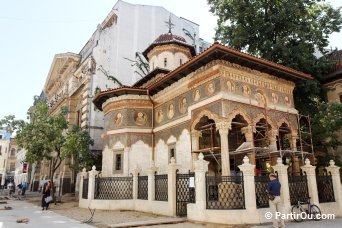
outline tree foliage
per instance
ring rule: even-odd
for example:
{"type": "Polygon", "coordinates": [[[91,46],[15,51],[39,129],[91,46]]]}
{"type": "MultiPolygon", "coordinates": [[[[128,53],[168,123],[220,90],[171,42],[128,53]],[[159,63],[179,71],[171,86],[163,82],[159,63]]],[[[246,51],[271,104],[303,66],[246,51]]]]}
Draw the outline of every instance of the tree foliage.
{"type": "Polygon", "coordinates": [[[314,80],[303,82],[297,85],[294,92],[296,108],[303,114],[307,115],[314,116],[312,125],[316,146],[336,146],[338,142],[335,131],[342,128],[340,122],[335,117],[341,117],[341,105],[335,104],[327,104],[319,101],[323,99],[324,90],[320,82],[321,78],[326,74],[330,72],[334,63],[323,58],[318,60],[314,54],[316,49],[325,54],[324,50],[328,45],[328,39],[330,34],[340,31],[342,22],[341,11],[341,7],[334,9],[331,5],[319,0],[208,0],[211,12],[218,16],[216,32],[216,39],[234,48],[257,56],[295,69],[312,75],[314,80]]]}

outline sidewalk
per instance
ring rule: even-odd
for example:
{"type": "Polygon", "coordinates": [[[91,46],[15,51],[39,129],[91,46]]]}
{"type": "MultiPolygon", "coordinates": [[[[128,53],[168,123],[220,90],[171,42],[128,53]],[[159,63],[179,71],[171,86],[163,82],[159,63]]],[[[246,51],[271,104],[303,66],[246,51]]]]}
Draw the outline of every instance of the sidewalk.
{"type": "Polygon", "coordinates": [[[53,228],[57,227],[62,228],[89,228],[94,227],[80,222],[58,214],[51,211],[42,211],[41,208],[30,203],[23,201],[11,200],[7,200],[7,204],[0,205],[1,209],[4,206],[8,206],[12,207],[12,210],[0,210],[0,228],[34,228],[53,228]],[[23,223],[16,223],[16,219],[28,218],[29,222],[27,224],[23,223]]]}

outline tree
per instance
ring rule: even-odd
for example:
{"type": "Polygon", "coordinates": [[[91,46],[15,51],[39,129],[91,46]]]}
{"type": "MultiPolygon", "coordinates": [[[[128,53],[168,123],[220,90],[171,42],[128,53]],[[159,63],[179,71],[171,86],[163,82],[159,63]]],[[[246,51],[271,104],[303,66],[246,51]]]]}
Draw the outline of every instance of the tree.
{"type": "Polygon", "coordinates": [[[87,132],[75,127],[70,131],[68,133],[68,123],[65,117],[67,110],[63,107],[59,113],[55,115],[50,115],[48,106],[45,101],[35,98],[34,106],[29,110],[28,117],[29,122],[25,122],[20,120],[16,120],[14,116],[8,116],[1,120],[0,119],[0,124],[5,126],[8,129],[16,129],[16,140],[20,148],[24,148],[26,151],[26,160],[30,163],[36,163],[44,160],[49,162],[50,171],[49,172],[49,176],[52,181],[56,171],[60,166],[62,161],[66,158],[74,157],[78,161],[76,170],[73,164],[71,168],[77,171],[85,167],[89,168],[94,159],[89,150],[89,145],[93,145],[93,141],[87,132]]]}
{"type": "Polygon", "coordinates": [[[312,126],[314,134],[316,134],[316,142],[315,146],[323,145],[328,146],[325,141],[330,137],[332,145],[336,143],[335,137],[332,132],[329,126],[335,126],[334,129],[341,129],[341,125],[337,125],[333,123],[331,118],[322,118],[329,115],[329,109],[332,116],[341,116],[341,109],[333,105],[329,105],[318,101],[323,99],[324,92],[319,81],[322,77],[330,71],[334,63],[327,61],[323,58],[318,60],[314,54],[316,49],[324,53],[324,48],[328,46],[328,38],[331,33],[340,31],[342,22],[341,11],[341,7],[335,9],[330,5],[318,0],[264,0],[260,1],[244,0],[208,0],[211,12],[218,16],[218,22],[216,30],[216,39],[237,49],[280,64],[311,74],[315,79],[311,81],[306,81],[297,85],[294,92],[296,108],[303,114],[313,116],[314,122],[312,126]],[[323,130],[321,124],[318,124],[321,120],[325,122],[323,130]]]}

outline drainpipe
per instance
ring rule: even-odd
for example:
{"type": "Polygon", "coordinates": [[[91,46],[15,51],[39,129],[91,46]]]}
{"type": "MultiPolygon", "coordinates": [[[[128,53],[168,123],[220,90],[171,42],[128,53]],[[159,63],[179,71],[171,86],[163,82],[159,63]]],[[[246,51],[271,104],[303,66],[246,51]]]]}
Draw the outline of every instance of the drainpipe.
{"type": "Polygon", "coordinates": [[[152,146],[152,161],[154,161],[154,152],[155,154],[154,149],[155,149],[154,146],[154,139],[155,141],[154,134],[154,107],[155,105],[152,99],[151,98],[149,91],[150,90],[147,90],[147,94],[152,104],[152,119],[151,123],[152,129],[152,144],[151,142],[152,146]]]}

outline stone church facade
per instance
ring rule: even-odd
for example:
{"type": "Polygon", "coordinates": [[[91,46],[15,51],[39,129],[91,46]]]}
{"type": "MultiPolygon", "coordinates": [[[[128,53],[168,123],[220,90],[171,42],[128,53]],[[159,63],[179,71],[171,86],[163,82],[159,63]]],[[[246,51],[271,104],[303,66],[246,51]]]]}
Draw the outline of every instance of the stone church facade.
{"type": "Polygon", "coordinates": [[[217,175],[228,175],[238,172],[237,164],[241,164],[244,155],[248,155],[253,164],[259,163],[260,169],[266,170],[269,165],[275,164],[277,157],[284,157],[279,151],[286,141],[290,147],[285,151],[292,151],[291,156],[299,156],[297,111],[294,106],[293,91],[296,81],[312,79],[310,75],[249,55],[216,43],[195,57],[193,48],[184,39],[169,32],[160,36],[143,52],[153,69],[148,75],[137,82],[131,87],[123,87],[111,90],[103,91],[95,97],[94,104],[104,113],[105,127],[102,136],[104,142],[102,176],[128,176],[136,167],[145,170],[153,164],[162,172],[174,157],[182,172],[192,171],[199,153],[203,153],[205,158],[209,162],[209,173],[217,175]]]}

